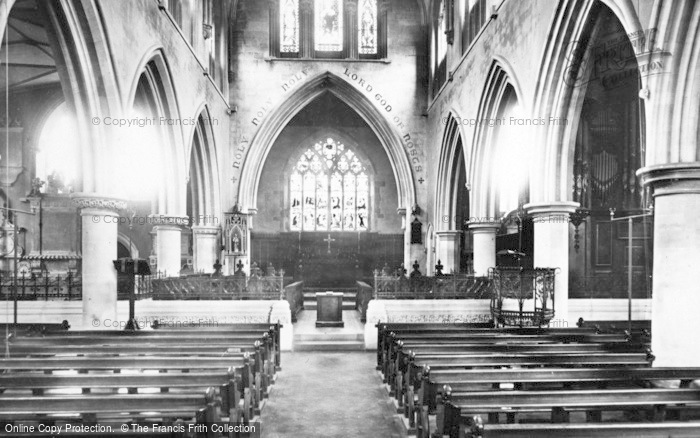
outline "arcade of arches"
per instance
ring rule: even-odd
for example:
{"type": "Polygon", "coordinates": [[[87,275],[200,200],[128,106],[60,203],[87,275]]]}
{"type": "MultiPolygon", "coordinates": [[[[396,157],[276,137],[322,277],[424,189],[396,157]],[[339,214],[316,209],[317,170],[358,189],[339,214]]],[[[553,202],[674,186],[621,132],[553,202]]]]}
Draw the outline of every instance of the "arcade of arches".
{"type": "MultiPolygon", "coordinates": [[[[554,309],[560,321],[627,319],[628,301],[634,319],[651,319],[656,364],[700,366],[700,351],[687,334],[700,331],[699,271],[692,261],[700,243],[700,79],[699,32],[690,21],[700,13],[700,3],[690,0],[660,2],[619,0],[434,0],[321,1],[171,0],[82,1],[0,0],[3,105],[1,112],[0,178],[3,206],[0,270],[4,279],[20,271],[28,275],[78,275],[82,282],[82,301],[64,311],[86,325],[123,314],[114,259],[144,258],[153,272],[172,277],[200,274],[234,275],[271,267],[315,290],[354,289],[358,280],[371,283],[376,270],[409,275],[415,265],[422,275],[461,274],[484,276],[495,266],[556,268],[554,309]]],[[[20,316],[40,322],[63,315],[39,316],[41,302],[20,305],[20,316]]],[[[408,319],[431,311],[412,307],[408,319]]],[[[381,316],[367,315],[367,327],[381,316]]]]}

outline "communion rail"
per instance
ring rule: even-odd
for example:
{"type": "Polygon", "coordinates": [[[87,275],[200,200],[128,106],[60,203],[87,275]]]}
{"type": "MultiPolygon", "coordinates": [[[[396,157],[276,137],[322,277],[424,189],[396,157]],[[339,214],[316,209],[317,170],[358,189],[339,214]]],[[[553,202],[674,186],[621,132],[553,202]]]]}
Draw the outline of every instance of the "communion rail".
{"type": "Polygon", "coordinates": [[[0,276],[0,300],[5,301],[11,301],[15,299],[19,301],[41,301],[58,300],[73,301],[82,299],[82,280],[80,275],[70,273],[62,275],[37,275],[33,274],[25,276],[18,276],[15,280],[14,276],[0,276]]]}

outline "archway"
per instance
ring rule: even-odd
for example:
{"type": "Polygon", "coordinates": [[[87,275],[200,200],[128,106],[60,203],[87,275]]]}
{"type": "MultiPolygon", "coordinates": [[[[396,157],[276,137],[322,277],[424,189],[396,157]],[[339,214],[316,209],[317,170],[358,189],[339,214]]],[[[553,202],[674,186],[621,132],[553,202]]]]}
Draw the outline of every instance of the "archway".
{"type": "MultiPolygon", "coordinates": [[[[392,124],[370,100],[348,82],[330,72],[326,72],[308,80],[305,86],[301,87],[275,108],[262,123],[251,143],[250,151],[242,167],[237,205],[240,211],[249,214],[256,214],[259,208],[258,192],[263,168],[272,147],[282,131],[299,112],[322,95],[329,93],[343,102],[360,118],[365,122],[379,142],[389,162],[396,187],[396,209],[399,215],[405,215],[416,202],[415,185],[409,159],[400,136],[392,124]]],[[[410,240],[407,235],[410,231],[409,227],[404,227],[403,251],[402,260],[407,267],[410,263],[410,240]]],[[[387,215],[396,213],[387,211],[387,215]]]]}
{"type": "Polygon", "coordinates": [[[386,265],[397,267],[403,262],[403,234],[401,218],[396,214],[398,190],[391,164],[378,138],[364,119],[332,93],[326,92],[298,112],[277,138],[263,168],[259,189],[261,201],[251,236],[251,260],[259,265],[280,267],[300,278],[310,287],[352,287],[357,278],[370,277],[373,270],[386,265]]]}
{"type": "MultiPolygon", "coordinates": [[[[462,138],[457,120],[454,116],[450,114],[445,130],[440,155],[435,201],[437,227],[436,257],[444,267],[444,273],[457,272],[470,272],[472,268],[472,251],[471,236],[467,231],[467,224],[470,218],[469,201],[469,189],[462,138]]],[[[432,270],[433,266],[429,263],[428,267],[432,270]]]]}

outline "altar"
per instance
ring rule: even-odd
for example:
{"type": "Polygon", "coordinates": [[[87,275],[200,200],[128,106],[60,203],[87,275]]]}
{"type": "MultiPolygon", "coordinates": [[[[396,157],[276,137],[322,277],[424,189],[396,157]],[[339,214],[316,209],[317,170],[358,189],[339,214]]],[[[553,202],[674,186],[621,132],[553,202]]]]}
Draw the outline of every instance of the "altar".
{"type": "Polygon", "coordinates": [[[344,327],[344,323],[342,320],[343,293],[329,292],[325,292],[321,293],[316,293],[317,307],[317,316],[316,327],[344,327]]]}

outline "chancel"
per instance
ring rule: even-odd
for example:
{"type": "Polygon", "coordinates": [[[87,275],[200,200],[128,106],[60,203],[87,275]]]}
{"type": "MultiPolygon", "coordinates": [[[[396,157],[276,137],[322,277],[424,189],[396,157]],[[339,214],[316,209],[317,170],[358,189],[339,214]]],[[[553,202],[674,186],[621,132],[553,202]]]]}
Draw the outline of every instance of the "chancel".
{"type": "Polygon", "coordinates": [[[693,0],[0,0],[0,95],[0,295],[4,330],[0,363],[0,422],[6,436],[97,435],[118,436],[182,436],[487,438],[492,437],[700,437],[699,271],[694,260],[700,241],[700,26],[700,2],[693,0]]]}

